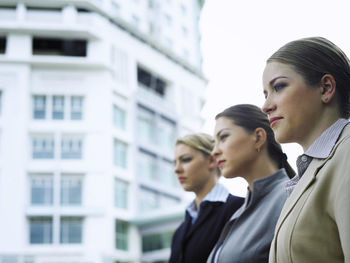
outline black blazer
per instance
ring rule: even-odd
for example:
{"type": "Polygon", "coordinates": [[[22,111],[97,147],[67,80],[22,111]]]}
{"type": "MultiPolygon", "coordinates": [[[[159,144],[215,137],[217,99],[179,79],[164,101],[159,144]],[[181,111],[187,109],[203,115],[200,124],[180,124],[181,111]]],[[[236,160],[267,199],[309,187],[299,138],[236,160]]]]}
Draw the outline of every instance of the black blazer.
{"type": "Polygon", "coordinates": [[[221,202],[211,202],[205,201],[200,204],[200,212],[196,221],[192,226],[192,217],[186,212],[185,220],[177,229],[174,234],[172,240],[171,253],[169,263],[205,263],[211,251],[214,247],[220,235],[221,231],[225,224],[236,210],[243,204],[244,198],[239,197],[229,194],[229,195],[225,203],[221,202]]]}

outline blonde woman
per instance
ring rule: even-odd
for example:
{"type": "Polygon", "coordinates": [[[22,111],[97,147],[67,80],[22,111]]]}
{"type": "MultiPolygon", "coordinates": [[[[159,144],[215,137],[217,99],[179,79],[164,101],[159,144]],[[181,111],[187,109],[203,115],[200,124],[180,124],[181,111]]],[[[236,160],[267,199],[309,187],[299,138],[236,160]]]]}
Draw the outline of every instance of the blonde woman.
{"type": "Polygon", "coordinates": [[[195,198],[191,204],[187,207],[184,221],[178,228],[173,237],[171,250],[170,263],[180,262],[189,263],[197,263],[206,262],[208,255],[215,244],[225,223],[230,217],[243,203],[243,198],[238,197],[231,195],[225,187],[218,183],[219,173],[216,160],[211,154],[214,146],[213,138],[209,135],[202,133],[190,134],[177,140],[175,148],[174,160],[175,168],[174,170],[181,185],[185,191],[190,191],[195,194],[195,198]]]}

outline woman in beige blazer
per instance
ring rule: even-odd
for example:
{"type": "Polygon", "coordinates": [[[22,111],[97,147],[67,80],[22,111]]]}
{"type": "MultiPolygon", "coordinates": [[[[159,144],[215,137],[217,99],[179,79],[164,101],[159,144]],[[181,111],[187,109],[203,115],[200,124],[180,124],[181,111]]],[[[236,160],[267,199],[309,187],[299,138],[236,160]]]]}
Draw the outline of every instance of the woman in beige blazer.
{"type": "Polygon", "coordinates": [[[275,133],[276,140],[281,143],[296,142],[303,147],[304,152],[297,160],[298,174],[286,184],[286,190],[289,195],[278,220],[273,241],[270,250],[269,262],[287,263],[291,262],[300,263],[334,263],[343,262],[350,263],[350,127],[349,123],[350,109],[350,70],[349,61],[345,54],[335,45],[326,39],[319,37],[313,37],[293,41],[283,46],[268,59],[263,76],[264,93],[266,100],[262,110],[269,116],[270,124],[275,133]]]}

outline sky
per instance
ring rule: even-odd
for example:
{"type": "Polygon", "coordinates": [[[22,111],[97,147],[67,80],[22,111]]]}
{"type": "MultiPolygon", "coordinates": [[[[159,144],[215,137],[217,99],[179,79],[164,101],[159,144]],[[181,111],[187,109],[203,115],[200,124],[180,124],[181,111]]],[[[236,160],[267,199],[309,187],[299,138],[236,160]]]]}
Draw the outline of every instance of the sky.
{"type": "MultiPolygon", "coordinates": [[[[206,92],[206,103],[201,114],[205,120],[204,131],[212,135],[215,124],[214,118],[216,114],[228,107],[237,104],[246,103],[254,104],[261,107],[264,102],[262,87],[262,73],[265,67],[266,59],[280,47],[290,41],[304,37],[317,36],[325,37],[337,45],[350,57],[350,1],[346,0],[227,0],[206,0],[200,17],[201,47],[203,59],[203,71],[208,80],[206,92]]],[[[244,196],[246,192],[246,183],[242,178],[236,179],[222,179],[233,194],[244,196]]],[[[302,148],[296,144],[285,144],[281,146],[288,156],[289,163],[295,168],[296,157],[302,153],[302,148]]]]}

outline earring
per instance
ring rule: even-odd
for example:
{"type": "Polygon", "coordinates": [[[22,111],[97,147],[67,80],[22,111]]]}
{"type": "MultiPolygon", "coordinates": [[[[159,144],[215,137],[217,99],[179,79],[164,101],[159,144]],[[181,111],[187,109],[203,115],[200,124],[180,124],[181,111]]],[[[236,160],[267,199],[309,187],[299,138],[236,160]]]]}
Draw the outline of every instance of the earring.
{"type": "Polygon", "coordinates": [[[328,101],[328,97],[324,97],[323,99],[325,103],[326,102],[328,101]]]}
{"type": "Polygon", "coordinates": [[[257,152],[260,153],[260,148],[261,147],[257,148],[257,152]]]}

